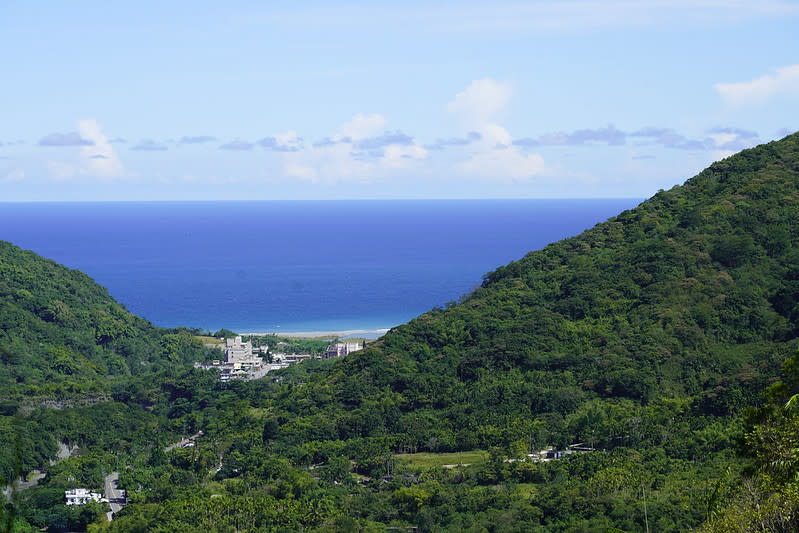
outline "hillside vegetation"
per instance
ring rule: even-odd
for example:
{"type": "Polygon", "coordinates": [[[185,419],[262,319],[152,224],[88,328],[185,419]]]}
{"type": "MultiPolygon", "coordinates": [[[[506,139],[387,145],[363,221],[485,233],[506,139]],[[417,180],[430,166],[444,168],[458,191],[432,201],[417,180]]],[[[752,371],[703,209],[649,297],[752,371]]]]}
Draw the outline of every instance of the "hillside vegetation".
{"type": "MultiPolygon", "coordinates": [[[[791,531],[796,513],[796,409],[783,406],[799,389],[799,354],[799,133],[719,161],[692,179],[577,236],[550,245],[486,275],[482,287],[446,308],[435,309],[396,329],[365,350],[336,361],[308,361],[254,382],[220,383],[173,357],[171,374],[155,374],[145,385],[136,374],[119,379],[116,396],[117,437],[125,446],[102,460],[125,467],[119,478],[134,500],[112,523],[89,525],[92,531],[377,531],[414,526],[423,531],[684,531],[704,524],[708,531],[725,531],[758,519],[763,531],[791,531]],[[155,428],[205,433],[195,447],[166,452],[142,438],[144,420],[155,428]],[[596,450],[541,464],[524,460],[529,452],[579,443],[596,450]],[[472,464],[449,464],[453,457],[477,457],[472,464]],[[136,400],[149,389],[149,403],[136,400]]],[[[170,353],[140,360],[120,349],[126,334],[102,343],[88,314],[96,355],[79,355],[105,362],[120,357],[119,375],[135,374],[131,361],[157,366],[170,353]]],[[[33,497],[20,507],[25,521],[39,526],[33,497]]],[[[59,485],[58,468],[45,479],[45,487],[59,485]]],[[[52,312],[25,310],[45,323],[52,312]]],[[[41,412],[30,423],[54,424],[41,412]]],[[[82,407],[85,418],[102,406],[82,407]]],[[[76,462],[73,476],[90,468],[76,462]]],[[[97,438],[87,446],[91,452],[104,441],[97,438]]]]}
{"type": "Polygon", "coordinates": [[[202,347],[188,331],[161,329],[130,313],[110,297],[107,291],[81,272],[70,269],[0,240],[0,480],[7,480],[55,460],[58,439],[86,444],[118,440],[125,428],[140,425],[149,415],[134,412],[157,402],[160,394],[159,385],[180,366],[206,357],[202,347]],[[112,400],[128,401],[134,409],[122,404],[113,404],[112,400]],[[77,407],[64,411],[43,408],[77,407]],[[119,426],[108,425],[116,417],[119,426]],[[93,409],[84,406],[94,405],[103,402],[93,409]]]}
{"type": "MultiPolygon", "coordinates": [[[[682,186],[660,192],[650,200],[578,236],[548,246],[487,275],[482,287],[451,308],[432,311],[394,330],[366,354],[343,361],[335,378],[338,389],[355,390],[361,382],[402,394],[402,410],[431,409],[446,417],[453,432],[479,436],[485,423],[501,428],[517,415],[565,414],[593,399],[632,400],[643,405],[668,398],[690,398],[696,411],[723,416],[743,406],[770,380],[796,338],[799,313],[799,137],[795,135],[718,162],[682,186]],[[470,416],[461,420],[458,405],[470,405],[470,416]]],[[[454,433],[449,445],[458,449],[469,445],[454,433]]],[[[572,437],[584,441],[591,435],[577,430],[572,437]]],[[[614,435],[604,434],[607,446],[614,435]]]]}
{"type": "Polygon", "coordinates": [[[110,296],[106,290],[80,271],[70,269],[0,240],[0,385],[4,400],[34,396],[49,399],[85,398],[88,393],[102,394],[110,392],[108,377],[130,375],[152,370],[151,365],[190,360],[198,354],[193,350],[197,345],[188,335],[156,328],[147,321],[130,313],[110,296]]]}

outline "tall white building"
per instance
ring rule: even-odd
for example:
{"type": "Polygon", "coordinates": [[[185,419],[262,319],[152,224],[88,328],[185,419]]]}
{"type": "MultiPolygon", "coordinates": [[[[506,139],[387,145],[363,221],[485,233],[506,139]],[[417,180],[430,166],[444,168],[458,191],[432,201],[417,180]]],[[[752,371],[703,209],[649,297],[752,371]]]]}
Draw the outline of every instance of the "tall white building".
{"type": "Polygon", "coordinates": [[[253,359],[252,343],[248,342],[243,342],[241,336],[236,336],[235,339],[226,338],[225,353],[225,359],[227,363],[236,363],[253,359]]]}
{"type": "Polygon", "coordinates": [[[251,342],[243,342],[241,336],[238,336],[233,339],[226,339],[225,350],[225,362],[222,366],[223,372],[234,373],[245,372],[249,369],[257,369],[263,367],[263,359],[259,356],[253,354],[253,348],[251,342]]]}

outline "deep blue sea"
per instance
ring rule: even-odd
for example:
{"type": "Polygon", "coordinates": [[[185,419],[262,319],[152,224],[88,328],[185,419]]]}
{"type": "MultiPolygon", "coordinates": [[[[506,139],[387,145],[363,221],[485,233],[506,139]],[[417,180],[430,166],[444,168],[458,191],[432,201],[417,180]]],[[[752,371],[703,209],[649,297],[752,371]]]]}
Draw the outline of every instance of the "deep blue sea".
{"type": "Polygon", "coordinates": [[[640,202],[632,199],[607,200],[285,201],[236,202],[0,203],[0,238],[91,275],[128,309],[163,327],[183,325],[215,330],[223,327],[243,332],[374,330],[398,325],[438,305],[454,300],[478,286],[484,273],[558,239],[572,236],[640,202]]]}

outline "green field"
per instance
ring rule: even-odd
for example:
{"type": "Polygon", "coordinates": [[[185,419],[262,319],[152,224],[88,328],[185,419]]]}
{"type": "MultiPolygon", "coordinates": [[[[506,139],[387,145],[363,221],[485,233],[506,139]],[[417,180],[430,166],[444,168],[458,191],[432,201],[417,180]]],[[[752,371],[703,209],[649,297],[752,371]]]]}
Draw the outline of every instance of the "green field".
{"type": "Polygon", "coordinates": [[[465,466],[484,463],[488,460],[489,456],[488,452],[483,450],[475,450],[471,451],[450,453],[429,453],[429,452],[410,454],[399,454],[394,457],[411,467],[422,468],[449,467],[465,466]]]}

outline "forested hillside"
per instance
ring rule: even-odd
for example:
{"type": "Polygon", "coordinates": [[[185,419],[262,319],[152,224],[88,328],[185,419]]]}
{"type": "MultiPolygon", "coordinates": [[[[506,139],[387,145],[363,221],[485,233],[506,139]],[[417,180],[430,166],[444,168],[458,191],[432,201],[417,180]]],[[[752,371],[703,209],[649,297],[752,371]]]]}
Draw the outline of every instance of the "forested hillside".
{"type": "MultiPolygon", "coordinates": [[[[790,531],[795,499],[797,408],[784,405],[799,389],[799,355],[799,133],[719,161],[692,179],[580,235],[553,244],[486,275],[481,288],[444,309],[435,309],[393,330],[366,350],[336,361],[309,361],[253,382],[220,383],[174,359],[173,372],[150,379],[149,405],[136,400],[145,386],[133,376],[119,391],[117,438],[128,444],[105,461],[124,466],[119,480],[134,500],[112,523],[89,526],[94,531],[384,531],[386,527],[417,527],[422,531],[683,531],[706,524],[708,531],[723,531],[731,524],[746,525],[740,513],[787,524],[763,531],[790,531]],[[194,448],[165,451],[141,438],[141,425],[118,423],[137,416],[158,428],[205,433],[194,448]],[[527,461],[527,453],[549,447],[561,450],[578,443],[588,451],[548,462],[527,461]],[[753,487],[741,501],[741,486],[753,487]]],[[[130,363],[116,336],[103,346],[93,324],[96,345],[130,363]]],[[[20,507],[25,520],[40,526],[30,499],[20,507]]],[[[45,324],[51,313],[25,309],[45,324]]],[[[44,486],[58,486],[57,470],[44,486]]]]}
{"type": "Polygon", "coordinates": [[[196,345],[173,332],[158,329],[145,320],[130,313],[110,296],[106,290],[81,272],[69,269],[0,240],[0,386],[3,401],[26,397],[61,398],[84,397],[89,393],[101,394],[110,392],[109,376],[123,376],[152,370],[151,365],[171,361],[189,361],[198,354],[190,349],[196,345]]]}
{"type": "MultiPolygon", "coordinates": [[[[81,272],[69,269],[0,240],[0,480],[9,480],[55,460],[58,440],[85,446],[113,442],[121,444],[135,432],[152,422],[152,416],[141,410],[158,402],[161,394],[160,386],[181,366],[206,357],[201,344],[187,331],[161,329],[128,312],[101,287],[81,272]],[[112,400],[128,401],[129,406],[112,400]]],[[[138,438],[152,438],[152,434],[138,438]]]]}
{"type": "MultiPolygon", "coordinates": [[[[631,399],[645,405],[655,399],[691,397],[695,408],[706,414],[729,414],[747,403],[770,379],[796,337],[799,314],[799,137],[794,135],[780,142],[761,146],[717,163],[683,185],[665,192],[574,238],[555,243],[486,275],[482,288],[446,310],[434,310],[393,331],[366,355],[348,359],[340,368],[338,387],[345,389],[360,381],[402,393],[405,405],[445,412],[455,428],[466,429],[480,419],[501,425],[506,414],[567,413],[591,398],[631,399]],[[468,403],[477,415],[465,426],[448,407],[468,403]]],[[[578,432],[572,436],[580,441],[588,435],[578,432]]],[[[456,435],[451,445],[462,447],[456,435]]]]}

